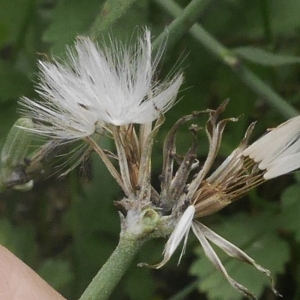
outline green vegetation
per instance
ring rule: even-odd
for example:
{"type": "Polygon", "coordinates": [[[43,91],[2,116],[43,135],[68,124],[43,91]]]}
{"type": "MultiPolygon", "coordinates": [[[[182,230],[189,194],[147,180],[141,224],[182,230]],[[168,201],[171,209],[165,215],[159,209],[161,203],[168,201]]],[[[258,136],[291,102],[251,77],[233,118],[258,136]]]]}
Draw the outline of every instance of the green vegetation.
{"type": "MultiPolygon", "coordinates": [[[[110,34],[129,43],[140,27],[150,27],[155,47],[159,47],[162,37],[169,35],[159,77],[164,77],[177,66],[184,71],[185,81],[179,96],[180,100],[166,115],[153,150],[153,183],[159,186],[158,177],[161,171],[163,139],[174,122],[185,114],[209,108],[216,109],[227,97],[231,100],[225,111],[225,117],[240,117],[239,121],[228,125],[225,131],[220,153],[220,163],[239,144],[248,125],[253,121],[257,121],[253,136],[253,140],[270,128],[297,114],[300,108],[299,68],[300,64],[300,1],[289,0],[281,1],[255,0],[250,1],[228,0],[176,0],[89,0],[24,0],[20,1],[0,0],[0,150],[13,124],[20,116],[17,111],[19,97],[25,95],[30,98],[38,98],[34,90],[37,68],[37,60],[63,56],[67,45],[71,47],[76,35],[89,35],[102,43],[110,34]]],[[[65,177],[45,176],[28,192],[9,190],[0,192],[0,241],[37,272],[68,299],[78,299],[94,276],[118,244],[120,221],[114,201],[122,198],[122,193],[97,156],[96,155],[65,177]]],[[[296,173],[269,181],[222,211],[201,221],[240,248],[273,273],[279,292],[287,299],[295,300],[300,298],[299,280],[300,276],[300,175],[296,173]]],[[[196,239],[191,238],[188,243],[187,252],[178,268],[176,258],[159,271],[136,267],[139,262],[158,263],[166,240],[153,240],[143,246],[111,298],[116,300],[205,299],[243,299],[213,267],[206,258],[196,239]]],[[[220,253],[228,273],[263,299],[274,299],[267,279],[256,271],[220,253]]],[[[191,138],[188,129],[178,132],[178,149],[184,151],[191,138]]],[[[204,133],[200,133],[199,162],[203,162],[206,156],[208,143],[204,133]]]]}

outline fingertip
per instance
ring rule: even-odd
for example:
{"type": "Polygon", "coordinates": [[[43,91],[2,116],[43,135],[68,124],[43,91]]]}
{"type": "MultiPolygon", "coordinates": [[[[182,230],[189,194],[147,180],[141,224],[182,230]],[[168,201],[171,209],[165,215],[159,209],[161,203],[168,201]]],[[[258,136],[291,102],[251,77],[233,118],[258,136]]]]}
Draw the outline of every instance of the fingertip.
{"type": "Polygon", "coordinates": [[[0,299],[19,300],[19,299],[26,300],[62,300],[66,298],[64,298],[50,286],[36,273],[6,248],[0,244],[0,299]]]}

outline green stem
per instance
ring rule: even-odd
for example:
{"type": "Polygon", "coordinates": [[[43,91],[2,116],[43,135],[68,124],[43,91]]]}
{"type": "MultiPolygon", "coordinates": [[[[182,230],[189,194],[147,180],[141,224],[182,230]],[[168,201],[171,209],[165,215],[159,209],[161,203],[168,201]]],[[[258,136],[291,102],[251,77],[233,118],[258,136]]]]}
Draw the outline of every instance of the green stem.
{"type": "MultiPolygon", "coordinates": [[[[200,25],[197,23],[192,26],[190,30],[190,34],[203,46],[211,53],[224,63],[230,67],[238,76],[253,92],[262,97],[275,109],[284,117],[289,118],[298,115],[298,111],[290,105],[279,95],[267,85],[257,76],[246,67],[235,54],[215,39],[200,25]]],[[[183,11],[173,0],[153,0],[171,15],[176,18],[180,16],[183,11]]]]}
{"type": "MultiPolygon", "coordinates": [[[[193,0],[178,14],[175,10],[173,16],[176,12],[176,17],[170,25],[166,27],[164,31],[156,38],[153,44],[153,49],[155,52],[164,41],[168,40],[168,47],[170,47],[184,35],[197,21],[203,12],[207,4],[212,0],[193,0]]],[[[160,0],[162,1],[155,1],[162,6],[167,7],[168,11],[172,11],[173,7],[169,1],[160,0]]]]}
{"type": "Polygon", "coordinates": [[[121,235],[120,240],[118,245],[107,261],[96,275],[85,291],[82,295],[79,300],[103,300],[108,299],[114,289],[120,280],[145,240],[143,239],[139,239],[131,235],[121,235]]]}
{"type": "Polygon", "coordinates": [[[260,0],[260,3],[262,18],[263,25],[265,38],[268,44],[271,51],[273,51],[274,45],[274,37],[272,33],[271,22],[271,17],[269,9],[269,5],[268,0],[260,0]]]}
{"type": "Polygon", "coordinates": [[[90,30],[90,36],[91,38],[96,40],[104,32],[110,29],[113,24],[121,17],[125,14],[128,9],[132,6],[136,0],[106,0],[102,7],[102,8],[99,14],[93,23],[90,30]]]}
{"type": "MultiPolygon", "coordinates": [[[[110,257],[93,279],[79,300],[104,300],[108,299],[114,289],[126,271],[134,257],[144,242],[154,237],[153,232],[159,232],[160,217],[157,212],[150,208],[147,208],[141,211],[136,202],[136,199],[131,200],[127,199],[126,204],[127,208],[131,206],[132,210],[127,211],[126,219],[121,216],[121,229],[120,240],[118,245],[110,257]]],[[[158,236],[165,236],[169,231],[168,227],[158,236]]]]}

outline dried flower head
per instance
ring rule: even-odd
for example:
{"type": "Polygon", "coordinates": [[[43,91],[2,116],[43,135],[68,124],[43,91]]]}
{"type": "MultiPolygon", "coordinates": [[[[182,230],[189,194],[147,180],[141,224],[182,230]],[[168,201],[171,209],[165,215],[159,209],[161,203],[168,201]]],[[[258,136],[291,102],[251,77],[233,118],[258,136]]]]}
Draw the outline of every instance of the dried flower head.
{"type": "Polygon", "coordinates": [[[35,120],[36,125],[33,131],[38,134],[66,140],[80,139],[96,132],[102,132],[102,128],[107,124],[112,124],[117,126],[135,123],[143,124],[154,121],[161,114],[165,112],[173,105],[183,78],[181,73],[163,82],[159,82],[154,79],[156,68],[162,54],[160,51],[153,59],[152,55],[150,31],[146,29],[143,37],[138,37],[138,42],[133,46],[126,46],[118,42],[112,41],[110,45],[101,47],[86,37],[79,37],[75,44],[75,51],[69,49],[67,53],[69,64],[56,61],[54,63],[42,61],[39,62],[40,78],[37,88],[37,92],[41,97],[42,101],[34,101],[25,97],[20,100],[25,115],[35,120]]]}
{"type": "MultiPolygon", "coordinates": [[[[248,297],[256,299],[254,295],[243,286],[230,277],[210,243],[215,244],[230,256],[252,265],[258,270],[271,278],[273,292],[279,296],[273,285],[270,271],[260,266],[244,252],[202,224],[197,219],[215,213],[246,194],[249,190],[267,180],[290,172],[300,167],[300,117],[293,118],[271,131],[248,147],[250,135],[254,127],[254,123],[250,125],[243,139],[240,144],[216,170],[211,173],[211,169],[219,150],[223,131],[228,122],[238,120],[233,118],[218,121],[218,117],[228,102],[224,102],[217,110],[208,110],[203,113],[209,113],[210,117],[206,126],[206,132],[210,143],[208,156],[202,167],[189,183],[188,180],[190,173],[194,169],[197,145],[196,138],[193,145],[182,160],[178,169],[173,176],[173,163],[176,156],[175,139],[176,132],[181,124],[196,117],[203,112],[184,117],[177,122],[171,130],[165,142],[164,163],[162,178],[161,206],[167,211],[171,209],[174,223],[174,228],[165,246],[163,261],[151,267],[159,268],[169,261],[179,244],[184,240],[183,248],[180,259],[185,249],[189,231],[192,230],[202,246],[207,257],[224,276],[233,287],[248,297]]],[[[195,126],[192,126],[192,132],[195,137],[195,126]]]]}

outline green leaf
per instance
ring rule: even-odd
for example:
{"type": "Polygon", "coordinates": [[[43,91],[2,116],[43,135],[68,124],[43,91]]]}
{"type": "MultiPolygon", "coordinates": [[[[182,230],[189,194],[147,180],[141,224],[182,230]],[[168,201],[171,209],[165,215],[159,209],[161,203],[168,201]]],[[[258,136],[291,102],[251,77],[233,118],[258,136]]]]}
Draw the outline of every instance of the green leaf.
{"type": "Polygon", "coordinates": [[[1,60],[0,61],[0,102],[3,102],[11,100],[16,100],[21,96],[28,93],[31,89],[31,83],[27,76],[19,70],[14,67],[11,63],[1,60]]]}
{"type": "Polygon", "coordinates": [[[130,270],[129,276],[126,277],[126,283],[125,288],[128,293],[128,294],[132,300],[137,300],[141,299],[145,300],[150,299],[148,300],[153,299],[154,292],[155,288],[151,272],[151,270],[143,268],[138,268],[135,264],[133,269],[132,267],[130,270]]]}
{"type": "MultiPolygon", "coordinates": [[[[211,5],[211,8],[204,18],[204,22],[202,22],[206,28],[213,29],[213,32],[218,32],[218,36],[221,34],[226,37],[230,36],[229,40],[240,40],[244,41],[251,40],[257,40],[264,39],[264,30],[261,11],[261,0],[242,1],[236,0],[226,0],[222,1],[219,1],[218,6],[211,5]]],[[[287,0],[283,1],[267,1],[270,18],[269,20],[273,36],[281,38],[294,38],[300,25],[299,11],[300,7],[300,2],[293,0],[287,0]]]]}
{"type": "Polygon", "coordinates": [[[111,28],[112,25],[115,24],[118,19],[122,17],[136,0],[106,0],[103,6],[99,15],[95,21],[91,29],[91,35],[94,39],[98,37],[104,32],[111,28]]]}
{"type": "Polygon", "coordinates": [[[30,226],[15,227],[6,219],[0,219],[0,244],[6,247],[27,264],[31,264],[34,259],[36,247],[35,240],[35,236],[33,228],[30,226]]]}
{"type": "Polygon", "coordinates": [[[58,290],[62,288],[68,284],[73,280],[73,274],[70,267],[70,263],[66,261],[63,261],[59,259],[50,258],[43,262],[43,263],[39,268],[37,271],[40,276],[55,289],[58,290]]]}
{"type": "Polygon", "coordinates": [[[295,238],[299,243],[300,241],[300,228],[299,224],[300,208],[300,203],[299,199],[300,191],[300,183],[291,186],[286,189],[282,195],[281,199],[282,201],[281,225],[283,228],[294,232],[295,232],[295,238]]]}
{"type": "Polygon", "coordinates": [[[6,24],[2,22],[0,22],[0,48],[2,48],[2,45],[3,47],[5,41],[8,37],[8,28],[6,24]]]}
{"type": "MultiPolygon", "coordinates": [[[[285,264],[289,256],[289,252],[287,244],[278,237],[276,233],[277,221],[276,216],[263,213],[253,217],[242,214],[236,216],[229,220],[227,219],[227,224],[221,224],[213,228],[215,232],[234,244],[255,260],[259,264],[272,272],[273,278],[277,274],[283,272],[285,264]]],[[[242,299],[243,296],[233,289],[223,276],[212,265],[205,256],[201,247],[196,247],[196,253],[198,258],[191,266],[190,272],[199,278],[199,283],[198,287],[201,292],[206,292],[210,299],[242,299]]],[[[219,256],[230,276],[246,287],[257,296],[261,294],[266,286],[270,286],[270,279],[252,267],[227,256],[221,250],[217,249],[219,256]]]]}
{"type": "Polygon", "coordinates": [[[7,38],[6,43],[12,43],[16,41],[20,36],[20,35],[24,29],[24,23],[28,13],[31,8],[32,4],[32,0],[12,1],[0,0],[0,16],[1,24],[0,26],[2,30],[5,28],[5,37],[7,38]]]}
{"type": "Polygon", "coordinates": [[[244,47],[235,48],[234,51],[238,56],[251,62],[262,65],[267,66],[280,66],[294,64],[299,64],[300,62],[300,57],[284,55],[277,54],[269,52],[259,48],[248,46],[244,47]]]}
{"type": "Polygon", "coordinates": [[[54,20],[48,28],[44,33],[43,38],[46,42],[52,43],[52,53],[58,55],[64,52],[66,44],[72,44],[76,36],[87,32],[91,24],[100,10],[101,4],[98,0],[83,1],[79,0],[60,0],[54,11],[54,20]]]}

